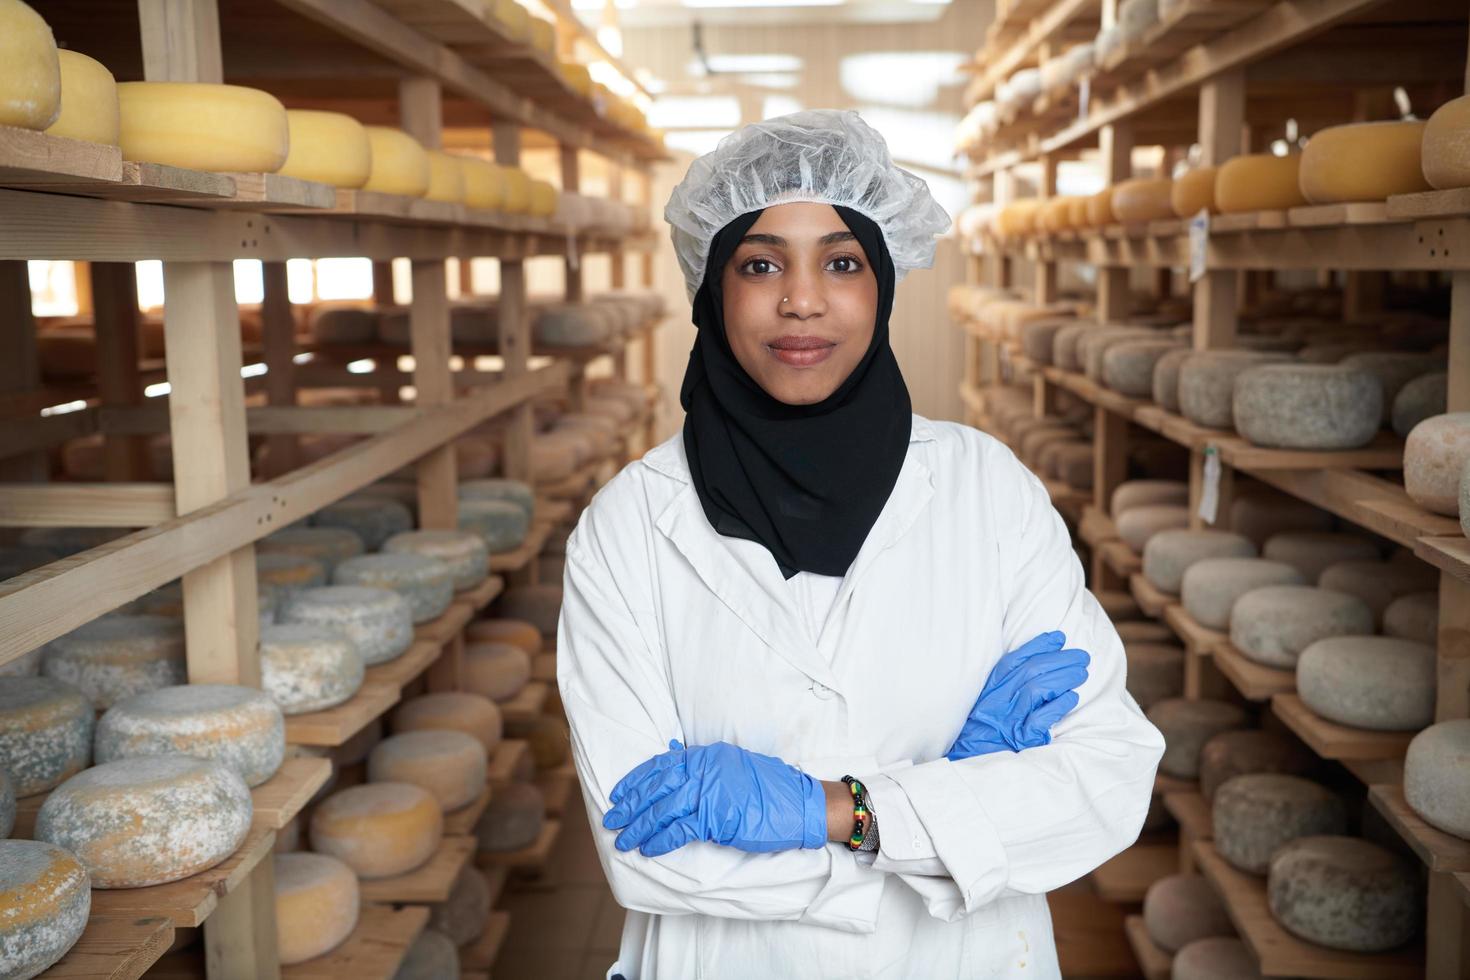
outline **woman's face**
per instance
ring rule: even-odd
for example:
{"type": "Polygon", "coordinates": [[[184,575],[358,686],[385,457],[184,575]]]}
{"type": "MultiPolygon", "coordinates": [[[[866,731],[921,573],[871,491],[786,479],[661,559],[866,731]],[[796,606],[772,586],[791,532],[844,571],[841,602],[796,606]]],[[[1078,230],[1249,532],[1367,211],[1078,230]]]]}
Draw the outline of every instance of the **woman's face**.
{"type": "Polygon", "coordinates": [[[722,272],[723,314],[729,344],[740,365],[771,396],[786,404],[813,404],[825,399],[850,375],[867,351],[875,326],[878,284],[861,246],[832,206],[820,203],[794,202],[767,207],[748,231],[722,272]]]}

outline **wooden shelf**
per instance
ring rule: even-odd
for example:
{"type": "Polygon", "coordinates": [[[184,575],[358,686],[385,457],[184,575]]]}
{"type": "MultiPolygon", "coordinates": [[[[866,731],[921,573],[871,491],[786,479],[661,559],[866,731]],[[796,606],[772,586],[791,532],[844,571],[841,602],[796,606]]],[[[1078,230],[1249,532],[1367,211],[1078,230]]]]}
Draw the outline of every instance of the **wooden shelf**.
{"type": "Polygon", "coordinates": [[[1135,573],[1129,577],[1130,591],[1145,615],[1151,618],[1158,619],[1162,618],[1168,606],[1178,604],[1178,597],[1164,593],[1147,580],[1143,573],[1135,573]]]}
{"type": "Polygon", "coordinates": [[[1176,873],[1179,869],[1179,849],[1178,844],[1136,843],[1100,866],[1092,872],[1091,878],[1098,895],[1109,903],[1141,903],[1149,887],[1160,878],[1176,873]]]}
{"type": "Polygon", "coordinates": [[[535,505],[535,521],[554,525],[559,524],[574,517],[574,509],[568,501],[537,497],[535,505]]]}
{"type": "Polygon", "coordinates": [[[1431,872],[1470,872],[1470,841],[1436,829],[1423,820],[1407,803],[1404,797],[1402,784],[1374,785],[1369,788],[1369,799],[1374,806],[1416,853],[1431,872]]]}
{"type": "Polygon", "coordinates": [[[501,867],[513,869],[539,867],[544,865],[560,832],[560,821],[553,819],[547,819],[540,833],[535,841],[526,847],[516,851],[498,853],[494,852],[480,851],[476,854],[477,867],[486,868],[501,867]]]}
{"type": "Polygon", "coordinates": [[[1138,962],[1141,974],[1147,980],[1171,980],[1173,956],[1159,948],[1148,935],[1142,915],[1130,915],[1125,918],[1125,931],[1130,945],[1138,962]]]}
{"type": "Polygon", "coordinates": [[[540,717],[544,710],[551,690],[547,684],[537,681],[529,681],[515,697],[499,704],[502,716],[507,726],[530,724],[540,717]]]}
{"type": "Polygon", "coordinates": [[[462,971],[491,971],[510,926],[511,914],[503,911],[492,911],[484,932],[479,939],[460,950],[460,966],[462,971]]]}
{"type": "Polygon", "coordinates": [[[1152,794],[1164,797],[1173,794],[1198,792],[1198,785],[1196,781],[1182,779],[1168,775],[1157,770],[1152,794]]]}
{"type": "Polygon", "coordinates": [[[384,878],[360,880],[361,899],[366,903],[403,904],[427,904],[447,901],[455,880],[475,851],[475,840],[472,836],[457,835],[444,837],[435,853],[420,867],[401,875],[384,878]]]}
{"type": "Polygon", "coordinates": [[[1213,826],[1211,808],[1199,792],[1174,792],[1163,795],[1165,806],[1174,817],[1189,840],[1208,840],[1213,838],[1213,826]]]}
{"type": "Polygon", "coordinates": [[[529,745],[526,741],[518,739],[502,739],[489,761],[488,778],[492,789],[509,784],[512,780],[512,774],[521,763],[522,758],[529,752],[529,745]]]}
{"type": "Polygon", "coordinates": [[[454,604],[467,606],[471,611],[472,616],[487,606],[502,593],[505,585],[505,580],[501,575],[490,574],[479,584],[469,589],[457,593],[454,598],[454,604]]]}
{"type": "Polygon", "coordinates": [[[332,772],[331,760],[324,758],[299,756],[285,759],[279,771],[269,780],[252,790],[253,822],[277,831],[286,826],[327,782],[332,772]]]}
{"type": "Polygon", "coordinates": [[[1078,527],[1078,536],[1091,547],[1097,548],[1106,542],[1117,540],[1117,534],[1115,522],[1095,505],[1089,505],[1083,508],[1078,527]]]}
{"type": "Polygon", "coordinates": [[[215,867],[178,881],[148,887],[123,889],[94,889],[92,895],[92,915],[97,916],[130,917],[162,916],[170,920],[174,927],[198,927],[214,911],[220,899],[244,882],[259,861],[270,858],[275,839],[275,830],[255,824],[235,853],[215,867]]]}
{"type": "Polygon", "coordinates": [[[427,924],[430,910],[423,906],[409,905],[397,908],[381,905],[363,904],[357,926],[345,942],[330,952],[302,963],[280,968],[283,980],[392,980],[407,952],[427,924]]]}
{"type": "Polygon", "coordinates": [[[1101,590],[1090,590],[1109,618],[1115,621],[1134,619],[1139,617],[1141,610],[1132,595],[1126,592],[1111,590],[1101,590]]]}
{"type": "Polygon", "coordinates": [[[366,667],[364,686],[371,685],[400,690],[418,677],[442,656],[444,644],[434,640],[422,639],[413,642],[407,651],[390,661],[366,667]]]}
{"type": "Polygon", "coordinates": [[[364,683],[363,687],[349,700],[338,706],[320,711],[286,717],[286,733],[288,744],[326,746],[341,745],[383,714],[399,701],[401,692],[398,685],[364,683]]]}
{"type": "Polygon", "coordinates": [[[1234,925],[1259,962],[1262,973],[1267,976],[1359,980],[1396,980],[1423,975],[1423,947],[1381,954],[1365,954],[1334,950],[1298,939],[1275,921],[1268,908],[1265,879],[1236,870],[1220,857],[1208,840],[1193,843],[1194,855],[1202,871],[1219,894],[1234,925]]]}
{"type": "Polygon", "coordinates": [[[1470,582],[1470,542],[1462,536],[1446,536],[1422,539],[1413,543],[1415,554],[1441,570],[1463,581],[1470,582]]]}
{"type": "MultiPolygon", "coordinates": [[[[534,781],[542,793],[548,815],[561,818],[577,786],[577,777],[573,762],[569,759],[560,766],[554,769],[539,773],[534,781]]],[[[580,803],[580,794],[576,794],[576,802],[580,803]]]]}
{"type": "Polygon", "coordinates": [[[1321,470],[1257,470],[1252,475],[1266,483],[1411,549],[1416,549],[1419,538],[1460,535],[1458,520],[1426,512],[1408,497],[1401,482],[1358,470],[1325,469],[1321,470]]]}
{"type": "Polygon", "coordinates": [[[124,916],[112,917],[95,915],[90,918],[80,938],[62,958],[38,976],[46,980],[135,980],[143,975],[168,949],[173,940],[175,929],[169,918],[158,916],[124,916]]]}
{"type": "Polygon", "coordinates": [[[1402,470],[1404,444],[1402,439],[1391,433],[1379,432],[1370,444],[1359,449],[1332,451],[1312,451],[1276,449],[1254,446],[1238,438],[1223,440],[1218,445],[1222,462],[1233,467],[1251,472],[1277,469],[1294,470],[1349,469],[1378,470],[1402,470]]]}
{"type": "Polygon", "coordinates": [[[1248,701],[1265,702],[1280,694],[1290,694],[1295,692],[1295,671],[1269,667],[1250,660],[1227,640],[1217,645],[1213,651],[1214,663],[1248,701]]]}
{"type": "Polygon", "coordinates": [[[490,555],[490,568],[494,573],[509,573],[519,571],[524,568],[541,553],[552,527],[551,523],[540,522],[533,524],[522,544],[512,551],[490,555]]]}
{"type": "Polygon", "coordinates": [[[414,631],[416,640],[427,640],[442,647],[459,635],[473,616],[474,611],[469,604],[451,601],[446,610],[433,620],[416,626],[414,631]]]}
{"type": "Polygon", "coordinates": [[[1218,645],[1228,641],[1228,634],[1203,626],[1188,613],[1181,603],[1166,607],[1164,614],[1165,621],[1174,631],[1190,654],[1198,656],[1211,656],[1218,645]]]}
{"type": "Polygon", "coordinates": [[[492,798],[492,790],[487,781],[486,787],[475,801],[444,814],[444,835],[472,835],[479,820],[492,798]]]}
{"type": "Polygon", "coordinates": [[[1271,703],[1273,712],[1322,758],[1340,760],[1401,759],[1416,732],[1378,732],[1341,725],[1322,718],[1314,713],[1294,694],[1280,694],[1273,697],[1271,703]]]}
{"type": "Polygon", "coordinates": [[[1386,212],[1390,217],[1405,220],[1416,220],[1443,217],[1459,217],[1470,215],[1470,188],[1459,188],[1450,190],[1425,192],[1391,196],[1385,203],[1386,212]]]}
{"type": "Polygon", "coordinates": [[[1125,578],[1141,573],[1143,564],[1141,556],[1137,555],[1129,546],[1120,540],[1110,540],[1097,545],[1097,553],[1108,567],[1116,574],[1125,578]]]}

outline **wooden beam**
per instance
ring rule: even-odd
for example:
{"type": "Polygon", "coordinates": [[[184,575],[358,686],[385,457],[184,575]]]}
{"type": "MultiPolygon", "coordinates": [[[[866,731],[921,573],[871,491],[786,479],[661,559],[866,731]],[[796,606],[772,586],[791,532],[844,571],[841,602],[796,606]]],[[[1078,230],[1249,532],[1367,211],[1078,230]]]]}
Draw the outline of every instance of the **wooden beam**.
{"type": "MultiPolygon", "coordinates": [[[[527,372],[531,346],[531,335],[526,306],[526,281],[523,261],[501,259],[499,264],[500,278],[500,299],[498,307],[498,340],[507,379],[520,378],[527,372]]],[[[504,448],[503,471],[507,477],[530,482],[532,478],[530,455],[534,429],[533,413],[530,404],[525,404],[517,408],[510,418],[504,448]]],[[[519,128],[507,123],[497,123],[491,128],[496,162],[505,166],[520,166],[521,137],[519,128]]]]}
{"type": "MultiPolygon", "coordinates": [[[[25,261],[0,261],[0,348],[6,353],[0,359],[0,394],[24,394],[40,388],[41,383],[35,326],[27,265],[25,261]]],[[[48,460],[45,454],[34,450],[40,447],[32,447],[17,453],[7,452],[0,460],[0,479],[42,481],[48,477],[48,460]]]]}
{"type": "MultiPolygon", "coordinates": [[[[249,433],[270,435],[323,433],[346,434],[373,434],[390,431],[418,414],[418,410],[411,406],[354,405],[350,406],[263,406],[244,409],[249,433]]],[[[111,434],[149,434],[169,431],[169,419],[167,405],[149,405],[128,409],[96,409],[96,429],[111,434]]]]}
{"type": "MultiPolygon", "coordinates": [[[[88,263],[95,305],[94,326],[97,343],[98,393],[103,406],[119,408],[140,405],[144,398],[139,369],[139,320],[135,265],[131,263],[88,263]]],[[[104,472],[109,481],[135,481],[154,477],[144,440],[131,435],[107,435],[104,441],[104,472]]]]}
{"type": "Polygon", "coordinates": [[[223,76],[217,0],[138,0],[139,19],[145,79],[152,81],[222,83],[223,76]]]}
{"type": "Polygon", "coordinates": [[[37,453],[75,438],[81,438],[99,431],[98,410],[93,407],[53,416],[32,416],[20,418],[7,418],[4,426],[0,426],[0,460],[8,460],[26,454],[37,453]]]}
{"type": "Polygon", "coordinates": [[[0,484],[0,527],[32,527],[71,526],[136,528],[151,526],[171,519],[176,515],[174,486],[167,483],[107,483],[93,484],[68,482],[48,485],[0,484]]]}
{"type": "MultiPolygon", "coordinates": [[[[287,411],[295,417],[296,393],[294,356],[295,352],[295,322],[289,297],[287,267],[284,262],[263,263],[262,340],[267,371],[265,378],[267,403],[274,409],[287,411]]],[[[270,463],[270,475],[288,472],[299,464],[299,442],[291,433],[275,433],[266,441],[266,454],[270,463]]],[[[247,409],[247,430],[261,418],[257,410],[253,419],[251,411],[247,409]]]]}
{"type": "MultiPolygon", "coordinates": [[[[1097,275],[1097,317],[1100,323],[1122,323],[1129,312],[1129,270],[1125,267],[1099,268],[1097,275]]],[[[1105,126],[1100,136],[1100,152],[1105,183],[1111,187],[1131,176],[1132,133],[1125,124],[1105,126]]]]}

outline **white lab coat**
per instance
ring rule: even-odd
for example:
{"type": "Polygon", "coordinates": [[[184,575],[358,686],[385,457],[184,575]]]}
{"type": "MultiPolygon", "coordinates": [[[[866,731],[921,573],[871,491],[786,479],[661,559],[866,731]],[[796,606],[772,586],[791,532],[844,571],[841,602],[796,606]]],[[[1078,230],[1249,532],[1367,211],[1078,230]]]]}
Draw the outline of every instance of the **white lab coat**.
{"type": "Polygon", "coordinates": [[[607,972],[633,980],[854,980],[1060,976],[1045,893],[1084,875],[1136,840],[1164,742],[1124,688],[1125,660],[1117,633],[1085,586],[1079,562],[1042,484],[999,442],[973,428],[914,416],[908,451],[895,488],[844,579],[818,641],[813,644],[792,590],[765,549],[734,547],[707,523],[678,434],[625,468],[595,495],[568,541],[558,644],[558,682],[571,730],[574,759],[602,865],[626,918],[619,959],[607,972]],[[665,750],[671,737],[692,745],[722,740],[776,756],[825,781],[850,773],[867,782],[880,829],[880,853],[855,855],[842,844],[759,855],[699,841],[656,859],[617,850],[601,823],[613,787],[632,767],[665,750]],[[1054,727],[1052,744],[1018,753],[993,753],[953,763],[943,759],[998,657],[1053,628],[1093,655],[1078,707],[1054,727]]]}

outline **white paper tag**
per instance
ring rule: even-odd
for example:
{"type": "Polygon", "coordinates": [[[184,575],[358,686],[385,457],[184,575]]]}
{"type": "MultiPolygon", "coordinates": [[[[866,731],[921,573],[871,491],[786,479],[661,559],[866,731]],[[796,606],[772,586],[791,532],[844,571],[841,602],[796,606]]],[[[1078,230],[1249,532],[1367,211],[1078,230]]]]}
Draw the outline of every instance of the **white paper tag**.
{"type": "Polygon", "coordinates": [[[1189,279],[1191,283],[1197,282],[1204,277],[1206,271],[1209,230],[1209,211],[1203,208],[1190,219],[1189,230],[1190,264],[1189,279]]]}
{"type": "Polygon", "coordinates": [[[1221,465],[1217,447],[1208,446],[1204,449],[1203,480],[1197,513],[1205,523],[1212,525],[1216,523],[1219,501],[1219,487],[1221,476],[1221,465]]]}

